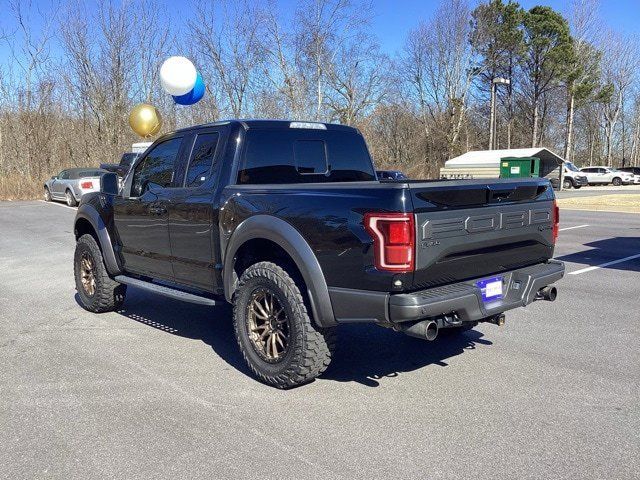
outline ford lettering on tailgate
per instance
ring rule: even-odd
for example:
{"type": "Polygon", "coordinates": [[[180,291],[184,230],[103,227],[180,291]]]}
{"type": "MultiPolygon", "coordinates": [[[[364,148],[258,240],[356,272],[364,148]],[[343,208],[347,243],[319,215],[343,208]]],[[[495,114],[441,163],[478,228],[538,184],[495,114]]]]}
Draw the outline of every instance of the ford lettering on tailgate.
{"type": "Polygon", "coordinates": [[[491,214],[470,215],[440,219],[431,219],[424,222],[421,227],[422,240],[439,239],[485,232],[523,228],[529,226],[540,225],[540,230],[551,228],[551,209],[530,209],[518,211],[498,212],[491,214]]]}

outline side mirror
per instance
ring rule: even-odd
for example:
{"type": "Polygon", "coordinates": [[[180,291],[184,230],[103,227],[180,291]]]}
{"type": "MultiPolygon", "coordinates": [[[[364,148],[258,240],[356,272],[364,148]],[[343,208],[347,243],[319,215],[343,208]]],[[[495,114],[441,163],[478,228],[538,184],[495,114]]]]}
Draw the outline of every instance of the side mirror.
{"type": "Polygon", "coordinates": [[[118,177],[116,173],[110,173],[112,172],[103,174],[100,178],[100,193],[108,195],[118,195],[119,191],[119,186],[118,177]]]}
{"type": "Polygon", "coordinates": [[[57,177],[59,176],[55,175],[51,177],[51,180],[56,180],[59,178],[57,177]]]}

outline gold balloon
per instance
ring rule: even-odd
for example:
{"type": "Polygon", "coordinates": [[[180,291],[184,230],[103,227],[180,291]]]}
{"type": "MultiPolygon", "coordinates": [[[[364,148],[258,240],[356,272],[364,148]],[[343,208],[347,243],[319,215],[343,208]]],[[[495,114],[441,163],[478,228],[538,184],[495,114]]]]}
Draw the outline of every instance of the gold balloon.
{"type": "Polygon", "coordinates": [[[129,123],[133,131],[138,135],[144,138],[147,138],[156,134],[159,132],[162,125],[162,119],[158,110],[150,104],[140,103],[133,108],[129,116],[129,123]]]}

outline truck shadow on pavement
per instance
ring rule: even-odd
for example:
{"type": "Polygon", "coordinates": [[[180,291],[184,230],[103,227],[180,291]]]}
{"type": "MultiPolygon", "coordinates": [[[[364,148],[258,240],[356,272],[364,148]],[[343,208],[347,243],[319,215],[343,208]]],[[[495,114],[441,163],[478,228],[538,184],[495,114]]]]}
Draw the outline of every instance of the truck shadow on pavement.
{"type": "MultiPolygon", "coordinates": [[[[361,325],[346,325],[339,327],[337,351],[329,368],[319,379],[343,382],[356,382],[369,387],[378,387],[380,379],[396,377],[403,373],[417,370],[429,365],[447,366],[448,359],[474,349],[479,345],[492,345],[490,341],[482,339],[483,334],[474,330],[458,334],[442,335],[433,342],[413,338],[375,325],[365,324],[361,325]]],[[[230,305],[211,307],[185,303],[129,287],[127,291],[127,298],[119,314],[127,318],[174,335],[201,341],[209,345],[228,364],[246,375],[251,375],[238,349],[232,323],[232,310],[230,305]]]]}
{"type": "Polygon", "coordinates": [[[612,262],[631,256],[640,254],[640,237],[613,237],[582,244],[586,248],[580,251],[555,258],[561,261],[577,264],[580,267],[571,270],[577,270],[585,267],[602,265],[601,267],[602,268],[629,271],[640,271],[640,258],[632,259],[610,265],[603,265],[603,263],[612,262]]]}

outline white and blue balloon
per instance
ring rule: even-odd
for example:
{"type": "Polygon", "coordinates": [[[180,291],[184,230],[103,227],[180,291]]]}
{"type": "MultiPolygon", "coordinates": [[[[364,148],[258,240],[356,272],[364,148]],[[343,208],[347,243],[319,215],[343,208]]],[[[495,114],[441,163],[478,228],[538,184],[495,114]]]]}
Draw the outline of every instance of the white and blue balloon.
{"type": "Polygon", "coordinates": [[[181,56],[172,56],[163,62],[160,71],[160,78],[163,89],[172,96],[175,102],[181,105],[191,105],[196,103],[204,97],[205,89],[203,80],[193,64],[189,59],[181,56]]]}

